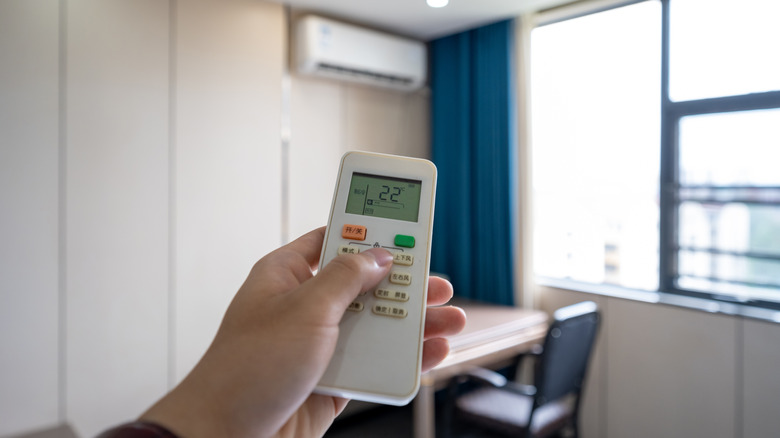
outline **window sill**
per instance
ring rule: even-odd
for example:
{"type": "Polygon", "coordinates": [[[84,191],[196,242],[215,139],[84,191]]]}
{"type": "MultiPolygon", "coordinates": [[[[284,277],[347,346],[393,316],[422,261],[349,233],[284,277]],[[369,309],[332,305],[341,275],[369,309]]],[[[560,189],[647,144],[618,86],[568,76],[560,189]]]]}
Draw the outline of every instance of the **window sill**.
{"type": "Polygon", "coordinates": [[[618,286],[602,284],[593,284],[571,280],[537,276],[535,280],[536,285],[581,292],[654,304],[668,305],[700,311],[748,318],[780,324],[780,311],[734,303],[730,303],[669,293],[631,289],[618,286]]]}

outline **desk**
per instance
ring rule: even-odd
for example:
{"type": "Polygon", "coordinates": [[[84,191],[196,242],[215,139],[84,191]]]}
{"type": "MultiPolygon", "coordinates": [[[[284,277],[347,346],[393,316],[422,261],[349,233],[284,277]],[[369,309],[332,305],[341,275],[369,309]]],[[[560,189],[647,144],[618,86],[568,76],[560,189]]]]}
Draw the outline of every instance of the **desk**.
{"type": "Polygon", "coordinates": [[[451,351],[447,358],[432,370],[422,375],[420,391],[414,400],[413,413],[414,438],[435,438],[434,396],[436,389],[444,386],[453,377],[472,367],[479,366],[487,366],[508,360],[523,352],[529,351],[532,346],[543,341],[547,328],[547,315],[541,311],[521,309],[513,307],[490,305],[466,301],[454,300],[451,304],[463,308],[467,316],[467,320],[464,330],[457,335],[449,338],[451,351]]]}

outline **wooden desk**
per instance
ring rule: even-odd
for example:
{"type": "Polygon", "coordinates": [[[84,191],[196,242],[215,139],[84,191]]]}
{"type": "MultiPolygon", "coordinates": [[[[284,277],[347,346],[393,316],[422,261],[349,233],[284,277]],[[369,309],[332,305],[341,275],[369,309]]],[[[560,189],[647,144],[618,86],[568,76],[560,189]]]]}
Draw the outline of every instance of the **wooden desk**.
{"type": "Polygon", "coordinates": [[[452,304],[464,309],[467,316],[466,326],[460,334],[449,338],[451,351],[447,358],[431,371],[422,375],[420,391],[414,400],[413,414],[414,438],[434,438],[435,432],[434,396],[436,389],[443,387],[451,378],[472,367],[479,366],[486,367],[510,359],[519,354],[530,350],[533,345],[543,341],[547,328],[547,314],[541,311],[521,309],[513,307],[490,305],[466,301],[454,300],[452,304]]]}

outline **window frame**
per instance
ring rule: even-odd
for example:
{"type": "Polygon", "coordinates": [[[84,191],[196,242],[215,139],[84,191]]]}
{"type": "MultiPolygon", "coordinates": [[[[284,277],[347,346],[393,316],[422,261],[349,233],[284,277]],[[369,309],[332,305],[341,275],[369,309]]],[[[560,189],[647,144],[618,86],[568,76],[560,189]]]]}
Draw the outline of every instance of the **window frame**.
{"type": "Polygon", "coordinates": [[[742,304],[773,309],[780,309],[780,302],[756,300],[741,301],[731,296],[713,292],[698,291],[680,288],[675,284],[678,276],[678,252],[684,248],[680,248],[677,232],[679,228],[678,206],[682,202],[680,193],[683,188],[679,178],[679,159],[680,155],[679,134],[680,122],[684,117],[691,116],[757,110],[780,109],[780,91],[774,91],[710,98],[680,101],[671,101],[670,94],[671,12],[670,4],[672,0],[660,0],[662,9],[661,50],[661,140],[659,224],[659,291],[694,297],[742,304]]]}

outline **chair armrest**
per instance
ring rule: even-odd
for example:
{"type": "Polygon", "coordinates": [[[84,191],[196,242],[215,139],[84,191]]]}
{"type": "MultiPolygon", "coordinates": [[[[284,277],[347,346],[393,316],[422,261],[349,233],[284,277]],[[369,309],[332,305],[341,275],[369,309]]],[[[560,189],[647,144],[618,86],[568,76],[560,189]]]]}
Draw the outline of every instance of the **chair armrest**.
{"type": "Polygon", "coordinates": [[[487,369],[478,367],[474,367],[464,373],[464,377],[499,388],[503,388],[509,383],[506,377],[494,371],[487,369]]]}
{"type": "Polygon", "coordinates": [[[532,397],[536,394],[537,390],[535,386],[523,384],[515,382],[508,382],[505,388],[506,389],[521,395],[532,397]]]}
{"type": "Polygon", "coordinates": [[[470,369],[463,374],[463,377],[480,382],[487,385],[511,391],[522,395],[531,396],[535,395],[536,391],[535,387],[531,385],[527,385],[507,380],[507,378],[497,372],[483,368],[477,367],[470,369]]]}

